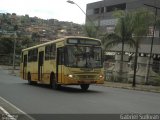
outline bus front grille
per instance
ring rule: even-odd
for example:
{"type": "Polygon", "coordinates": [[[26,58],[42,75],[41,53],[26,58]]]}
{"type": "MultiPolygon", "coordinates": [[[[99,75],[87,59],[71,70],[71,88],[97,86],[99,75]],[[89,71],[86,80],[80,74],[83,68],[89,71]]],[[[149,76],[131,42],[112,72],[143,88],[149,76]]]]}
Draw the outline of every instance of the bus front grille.
{"type": "Polygon", "coordinates": [[[77,75],[78,79],[81,80],[96,80],[97,76],[98,75],[77,75]]]}

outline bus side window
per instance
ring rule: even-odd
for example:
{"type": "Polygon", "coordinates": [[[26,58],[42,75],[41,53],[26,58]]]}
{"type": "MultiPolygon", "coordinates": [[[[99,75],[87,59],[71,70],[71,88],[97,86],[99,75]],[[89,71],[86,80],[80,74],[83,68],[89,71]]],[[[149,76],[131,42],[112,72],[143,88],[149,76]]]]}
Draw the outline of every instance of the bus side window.
{"type": "Polygon", "coordinates": [[[37,59],[38,49],[34,49],[33,52],[33,61],[37,61],[37,59]]]}
{"type": "Polygon", "coordinates": [[[37,59],[38,49],[31,49],[33,50],[29,50],[28,55],[28,62],[32,62],[37,61],[37,59]]]}
{"type": "Polygon", "coordinates": [[[58,57],[58,62],[57,60],[59,66],[60,65],[64,65],[64,48],[59,48],[57,49],[58,51],[58,55],[57,53],[58,57]]]}
{"type": "Polygon", "coordinates": [[[49,45],[47,46],[45,46],[45,60],[49,60],[50,58],[50,52],[51,46],[49,45]]]}
{"type": "Polygon", "coordinates": [[[24,55],[24,67],[28,66],[27,65],[27,55],[24,55]]]}
{"type": "Polygon", "coordinates": [[[32,50],[28,51],[28,62],[31,62],[32,60],[32,50]]]}
{"type": "Polygon", "coordinates": [[[50,59],[55,59],[56,55],[56,44],[52,44],[51,46],[50,53],[50,59]]]}
{"type": "Polygon", "coordinates": [[[54,44],[50,45],[49,45],[45,47],[45,60],[51,60],[55,59],[56,53],[56,45],[54,44]]]}

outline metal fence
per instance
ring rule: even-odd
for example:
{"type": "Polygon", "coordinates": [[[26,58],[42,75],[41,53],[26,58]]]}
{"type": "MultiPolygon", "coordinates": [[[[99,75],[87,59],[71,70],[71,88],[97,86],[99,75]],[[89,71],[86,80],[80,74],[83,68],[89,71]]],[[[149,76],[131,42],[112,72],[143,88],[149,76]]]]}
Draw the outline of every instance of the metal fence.
{"type": "MultiPolygon", "coordinates": [[[[105,71],[105,80],[115,82],[120,82],[131,83],[133,81],[134,67],[134,58],[133,58],[129,61],[125,61],[122,63],[120,62],[122,61],[117,61],[113,59],[108,59],[110,60],[105,61],[104,65],[105,71]],[[123,64],[122,66],[122,70],[120,72],[120,64],[123,64]]],[[[144,63],[140,60],[138,60],[136,74],[136,83],[139,84],[147,84],[156,85],[160,85],[160,60],[154,60],[154,58],[152,62],[149,66],[147,63],[147,61],[144,61],[144,63]],[[149,69],[148,80],[147,77],[147,72],[148,68],[151,68],[149,69]]]]}

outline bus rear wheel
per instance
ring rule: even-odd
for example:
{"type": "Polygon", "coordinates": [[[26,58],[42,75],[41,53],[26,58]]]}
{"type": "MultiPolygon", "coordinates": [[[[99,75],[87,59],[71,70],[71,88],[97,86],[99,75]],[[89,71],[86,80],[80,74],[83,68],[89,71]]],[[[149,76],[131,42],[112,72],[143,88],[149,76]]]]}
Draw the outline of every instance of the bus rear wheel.
{"type": "Polygon", "coordinates": [[[83,91],[87,91],[89,87],[89,84],[81,84],[80,86],[82,90],[83,91]]]}
{"type": "Polygon", "coordinates": [[[36,82],[32,81],[31,78],[31,74],[29,72],[27,77],[28,81],[28,84],[31,85],[36,84],[36,82]]]}

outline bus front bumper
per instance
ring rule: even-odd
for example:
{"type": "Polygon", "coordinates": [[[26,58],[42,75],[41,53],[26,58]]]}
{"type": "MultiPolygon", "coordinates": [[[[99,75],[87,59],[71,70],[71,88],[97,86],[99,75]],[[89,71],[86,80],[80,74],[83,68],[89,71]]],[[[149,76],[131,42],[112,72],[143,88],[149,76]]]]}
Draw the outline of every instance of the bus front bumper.
{"type": "Polygon", "coordinates": [[[74,85],[85,84],[104,84],[104,79],[103,78],[95,80],[91,80],[87,79],[79,80],[72,78],[71,78],[67,76],[65,76],[65,79],[63,83],[62,84],[74,85]]]}

